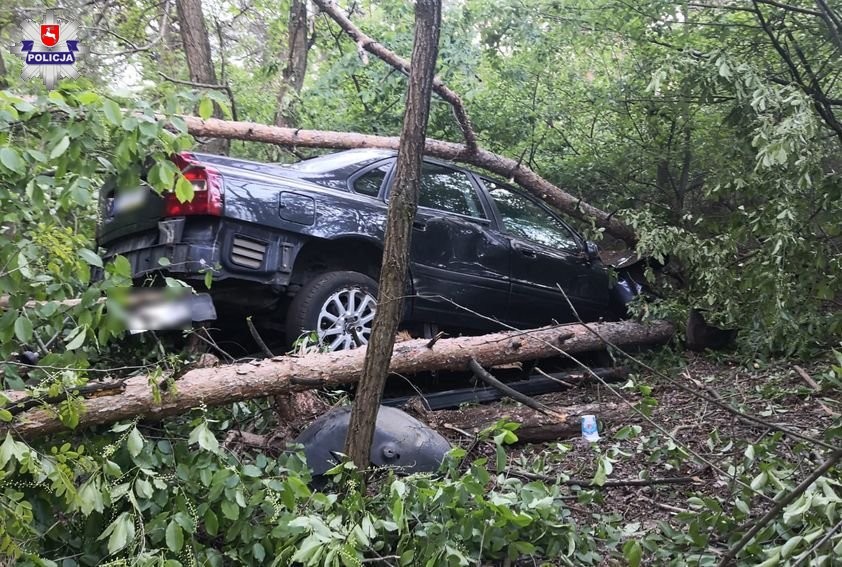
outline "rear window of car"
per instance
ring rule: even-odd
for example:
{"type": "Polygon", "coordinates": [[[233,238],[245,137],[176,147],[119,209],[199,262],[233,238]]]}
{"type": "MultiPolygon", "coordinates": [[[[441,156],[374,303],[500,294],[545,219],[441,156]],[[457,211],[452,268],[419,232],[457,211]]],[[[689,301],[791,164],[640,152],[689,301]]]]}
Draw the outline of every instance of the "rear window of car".
{"type": "Polygon", "coordinates": [[[373,197],[377,197],[381,188],[385,178],[391,167],[391,163],[387,163],[379,166],[359,176],[353,183],[353,188],[355,192],[373,197]]]}
{"type": "Polygon", "coordinates": [[[465,173],[432,163],[423,163],[419,202],[420,206],[477,218],[486,218],[485,214],[474,185],[465,173]]]}

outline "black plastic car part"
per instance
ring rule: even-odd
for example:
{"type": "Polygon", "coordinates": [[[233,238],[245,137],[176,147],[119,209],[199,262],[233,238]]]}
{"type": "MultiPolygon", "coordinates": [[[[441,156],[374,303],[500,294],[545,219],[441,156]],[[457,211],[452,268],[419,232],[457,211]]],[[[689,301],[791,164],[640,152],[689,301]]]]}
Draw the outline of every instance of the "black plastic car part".
{"type": "MultiPolygon", "coordinates": [[[[429,472],[436,471],[451,447],[446,439],[426,425],[404,412],[395,408],[383,406],[379,409],[373,440],[370,459],[372,465],[393,467],[401,473],[429,472]]],[[[316,420],[296,438],[295,442],[304,446],[304,453],[314,476],[322,475],[338,463],[343,450],[350,420],[351,406],[346,406],[333,409],[316,420]]]]}

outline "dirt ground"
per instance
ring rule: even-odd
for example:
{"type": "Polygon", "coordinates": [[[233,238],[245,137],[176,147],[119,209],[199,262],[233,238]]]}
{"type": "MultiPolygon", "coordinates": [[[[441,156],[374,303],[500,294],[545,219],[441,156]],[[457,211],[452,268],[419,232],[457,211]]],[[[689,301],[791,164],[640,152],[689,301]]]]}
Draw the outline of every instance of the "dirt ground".
{"type": "MultiPolygon", "coordinates": [[[[742,458],[747,444],[755,444],[771,431],[765,426],[742,423],[730,413],[679,388],[651,372],[632,374],[635,386],[612,385],[613,391],[600,384],[583,385],[569,390],[536,397],[545,404],[562,412],[566,407],[599,402],[621,402],[620,397],[633,405],[643,400],[638,385],[652,386],[651,397],[657,401],[647,419],[633,412],[625,423],[606,423],[600,432],[601,440],[592,445],[580,437],[544,444],[516,445],[510,449],[510,468],[583,479],[592,479],[601,452],[617,453],[609,480],[687,476],[697,477],[691,484],[603,488],[597,491],[593,499],[583,497],[576,487],[571,489],[570,507],[576,520],[583,523],[594,522],[594,514],[618,514],[622,524],[639,534],[654,530],[660,521],[673,521],[676,515],[687,510],[687,499],[694,495],[726,496],[733,493],[733,488],[722,473],[716,471],[711,464],[723,471],[742,458]],[[618,439],[616,434],[626,426],[641,427],[640,433],[628,439],[618,439]],[[697,453],[707,464],[692,456],[684,456],[677,446],[697,453]],[[559,457],[558,443],[566,453],[559,457]]],[[[818,395],[790,363],[746,365],[718,361],[688,353],[681,362],[685,367],[668,375],[673,380],[737,406],[747,413],[811,436],[820,436],[834,421],[833,413],[842,413],[842,397],[826,385],[818,395]]],[[[785,456],[788,451],[793,462],[803,462],[803,477],[810,473],[818,457],[803,458],[796,453],[798,442],[785,436],[780,444],[785,456]]],[[[448,435],[453,443],[472,450],[472,455],[487,454],[493,464],[493,447],[482,443],[474,444],[469,437],[451,431],[448,435]]],[[[826,364],[803,368],[809,376],[817,377],[828,368],[826,364]]],[[[513,401],[498,402],[502,410],[513,401]]]]}

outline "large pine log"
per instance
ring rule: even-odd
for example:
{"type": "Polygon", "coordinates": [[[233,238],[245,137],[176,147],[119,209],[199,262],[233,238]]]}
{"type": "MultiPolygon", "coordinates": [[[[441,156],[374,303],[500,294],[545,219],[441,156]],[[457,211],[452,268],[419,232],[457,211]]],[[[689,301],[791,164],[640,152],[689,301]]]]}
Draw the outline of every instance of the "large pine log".
{"type": "MultiPolygon", "coordinates": [[[[182,414],[201,405],[214,406],[312,388],[352,383],[358,380],[365,355],[365,349],[303,356],[285,356],[249,363],[191,370],[179,377],[173,386],[162,392],[161,403],[155,402],[150,376],[142,375],[127,379],[120,394],[82,399],[84,410],[79,422],[80,427],[103,424],[136,417],[155,419],[182,414]]],[[[463,337],[438,340],[431,350],[426,340],[415,340],[398,343],[394,349],[390,367],[391,372],[406,374],[436,370],[466,370],[472,357],[486,367],[518,361],[543,359],[559,355],[559,349],[572,353],[595,351],[606,347],[601,339],[583,325],[572,324],[547,327],[529,331],[510,331],[475,337],[463,337]]],[[[665,344],[674,334],[673,326],[665,321],[643,324],[631,321],[590,324],[591,328],[612,344],[627,346],[665,344]]],[[[34,437],[60,431],[64,428],[53,409],[43,408],[20,413],[10,424],[0,424],[0,435],[7,429],[25,437],[34,437]]]]}

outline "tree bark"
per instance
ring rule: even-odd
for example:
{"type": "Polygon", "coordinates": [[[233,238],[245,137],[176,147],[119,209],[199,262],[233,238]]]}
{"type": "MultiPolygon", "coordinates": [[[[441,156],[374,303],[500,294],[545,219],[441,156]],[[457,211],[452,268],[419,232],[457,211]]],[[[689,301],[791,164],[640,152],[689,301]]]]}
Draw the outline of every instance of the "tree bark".
{"type": "Polygon", "coordinates": [[[420,189],[421,170],[435,67],[437,58],[441,15],[441,0],[415,0],[415,34],[403,124],[394,179],[390,193],[385,231],[384,248],[378,291],[378,303],[362,371],[351,414],[345,446],[346,455],[361,469],[368,467],[376,420],[389,370],[389,364],[401,315],[407,283],[412,224],[416,214],[420,189]]]}
{"type": "MultiPolygon", "coordinates": [[[[286,356],[244,364],[194,369],[177,378],[172,386],[161,392],[161,403],[155,402],[153,387],[160,380],[145,374],[128,378],[119,394],[81,399],[80,428],[137,417],[155,419],[182,414],[200,405],[213,406],[321,387],[352,383],[358,380],[366,353],[365,348],[300,357],[286,356]]],[[[430,350],[427,340],[412,340],[395,344],[390,364],[390,372],[404,374],[438,370],[466,370],[471,357],[486,367],[519,361],[556,357],[561,349],[571,354],[605,349],[603,341],[583,325],[570,324],[525,331],[511,331],[476,337],[441,339],[430,350]],[[561,343],[559,337],[569,337],[561,343]]],[[[667,343],[675,333],[672,325],[664,321],[647,324],[625,321],[614,323],[595,323],[588,326],[607,340],[619,346],[655,345],[667,343]]],[[[66,430],[51,407],[28,410],[18,415],[8,424],[0,423],[0,437],[9,430],[25,437],[33,437],[66,430]]],[[[0,392],[8,398],[21,402],[19,392],[0,392]]]]}
{"type": "Polygon", "coordinates": [[[307,66],[309,48],[308,27],[307,0],[291,0],[288,25],[288,41],[286,57],[286,64],[282,72],[282,83],[278,92],[275,122],[276,126],[294,126],[297,122],[294,109],[294,100],[290,100],[290,94],[297,97],[302,89],[307,66]]]}
{"type": "MultiPolygon", "coordinates": [[[[480,148],[473,152],[464,144],[428,139],[425,144],[425,153],[434,157],[471,164],[506,178],[511,178],[532,194],[574,218],[588,223],[593,222],[609,234],[633,247],[638,239],[633,229],[614,215],[591,205],[552,184],[518,161],[480,148]]],[[[249,122],[239,122],[214,119],[203,120],[195,116],[183,116],[189,133],[198,137],[212,137],[269,143],[275,145],[342,149],[363,148],[379,148],[397,150],[400,144],[400,138],[345,132],[284,128],[249,122]]]]}
{"type": "MultiPolygon", "coordinates": [[[[208,32],[204,17],[201,0],[176,0],[176,5],[179,21],[179,27],[191,82],[209,85],[217,85],[217,79],[212,57],[208,32]]],[[[214,153],[227,154],[229,145],[227,140],[214,139],[202,145],[202,150],[214,153]]],[[[222,112],[218,105],[214,102],[214,117],[222,118],[222,112]]]]}

